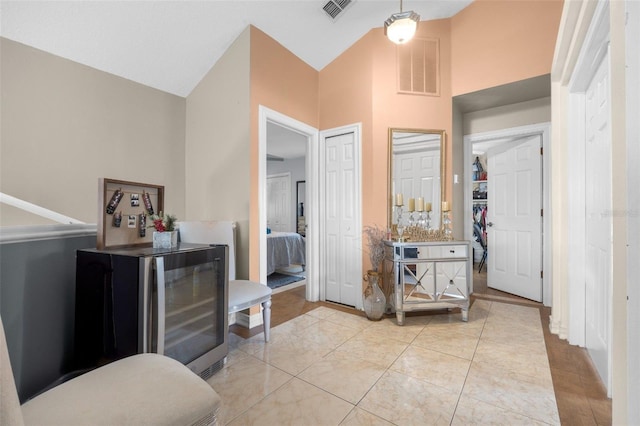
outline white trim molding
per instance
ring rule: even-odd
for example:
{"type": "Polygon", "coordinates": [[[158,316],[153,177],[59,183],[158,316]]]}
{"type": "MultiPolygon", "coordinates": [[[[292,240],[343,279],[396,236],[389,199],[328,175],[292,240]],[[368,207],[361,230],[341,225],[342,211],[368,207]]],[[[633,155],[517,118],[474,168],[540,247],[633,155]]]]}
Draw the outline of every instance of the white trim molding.
{"type": "MultiPolygon", "coordinates": [[[[318,182],[319,178],[318,167],[318,130],[304,123],[259,104],[259,142],[258,146],[259,200],[259,222],[260,230],[266,230],[267,224],[266,199],[267,123],[271,122],[306,137],[307,141],[306,172],[306,186],[308,205],[305,210],[307,226],[306,239],[307,258],[306,273],[307,280],[306,291],[306,299],[310,301],[318,301],[320,296],[319,277],[319,234],[317,216],[318,218],[318,182]]],[[[267,271],[266,256],[267,251],[266,232],[261,231],[259,244],[260,256],[260,282],[266,282],[267,271]]]]}
{"type": "Polygon", "coordinates": [[[20,226],[0,227],[0,243],[4,244],[11,243],[19,243],[33,241],[66,238],[89,236],[97,236],[97,224],[53,224],[51,225],[36,225],[20,226]]]}
{"type": "MultiPolygon", "coordinates": [[[[529,136],[540,135],[542,142],[543,153],[551,153],[551,123],[542,123],[468,135],[463,137],[463,157],[465,181],[464,186],[464,207],[465,217],[472,217],[471,169],[472,163],[472,147],[474,143],[493,141],[503,141],[507,142],[529,136]]],[[[543,160],[543,168],[542,207],[544,211],[543,223],[542,262],[542,268],[544,272],[542,282],[543,302],[544,306],[552,306],[552,275],[553,271],[552,252],[552,242],[550,238],[551,232],[552,205],[551,200],[551,155],[545,154],[543,160]]],[[[473,230],[470,222],[464,221],[464,238],[473,242],[473,230]]]]}

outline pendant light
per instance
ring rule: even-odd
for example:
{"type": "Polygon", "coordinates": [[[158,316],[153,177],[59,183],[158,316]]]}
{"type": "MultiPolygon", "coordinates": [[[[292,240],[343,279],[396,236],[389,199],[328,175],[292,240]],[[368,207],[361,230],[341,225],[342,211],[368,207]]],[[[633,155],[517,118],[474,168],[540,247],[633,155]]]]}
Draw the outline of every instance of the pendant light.
{"type": "Polygon", "coordinates": [[[415,35],[420,18],[418,14],[412,11],[402,12],[402,0],[400,0],[400,13],[393,13],[384,23],[384,31],[386,36],[393,42],[397,44],[403,44],[409,41],[415,35]]]}

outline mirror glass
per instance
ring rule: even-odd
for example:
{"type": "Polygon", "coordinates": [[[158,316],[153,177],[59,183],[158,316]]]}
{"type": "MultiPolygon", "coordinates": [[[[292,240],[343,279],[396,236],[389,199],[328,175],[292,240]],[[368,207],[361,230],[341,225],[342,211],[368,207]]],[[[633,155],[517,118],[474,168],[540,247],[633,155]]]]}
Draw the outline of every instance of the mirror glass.
{"type": "Polygon", "coordinates": [[[442,224],[442,202],[444,198],[445,155],[444,154],[445,134],[444,130],[409,129],[389,128],[389,165],[388,224],[390,228],[397,224],[400,212],[403,226],[419,225],[433,229],[440,229],[442,224]],[[400,209],[397,204],[403,204],[400,209]]]}
{"type": "Polygon", "coordinates": [[[303,236],[306,236],[306,229],[305,212],[306,204],[305,206],[306,194],[306,181],[302,180],[296,182],[296,216],[297,220],[296,225],[296,232],[303,236]]]}

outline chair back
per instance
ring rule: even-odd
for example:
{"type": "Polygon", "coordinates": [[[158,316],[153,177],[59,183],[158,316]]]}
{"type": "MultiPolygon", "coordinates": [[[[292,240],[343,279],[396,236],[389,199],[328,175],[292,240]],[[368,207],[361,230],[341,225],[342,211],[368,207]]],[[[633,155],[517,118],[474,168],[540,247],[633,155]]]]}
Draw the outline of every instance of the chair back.
{"type": "Polygon", "coordinates": [[[10,362],[7,344],[1,317],[0,320],[0,425],[23,426],[24,422],[16,386],[10,362]]]}
{"type": "Polygon", "coordinates": [[[236,223],[232,221],[183,221],[178,223],[179,234],[181,241],[186,243],[207,244],[225,244],[229,246],[229,280],[236,280],[236,252],[235,248],[236,232],[236,223]]]}

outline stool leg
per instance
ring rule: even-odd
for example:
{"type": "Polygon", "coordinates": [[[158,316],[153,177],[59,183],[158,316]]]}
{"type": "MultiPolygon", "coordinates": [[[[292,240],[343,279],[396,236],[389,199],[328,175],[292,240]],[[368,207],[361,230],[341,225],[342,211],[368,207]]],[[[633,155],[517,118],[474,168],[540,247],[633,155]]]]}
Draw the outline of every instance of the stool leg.
{"type": "Polygon", "coordinates": [[[265,342],[269,342],[270,329],[271,309],[271,305],[272,303],[270,299],[262,303],[263,311],[263,320],[264,334],[265,342]]]}

